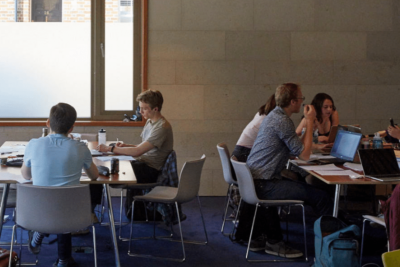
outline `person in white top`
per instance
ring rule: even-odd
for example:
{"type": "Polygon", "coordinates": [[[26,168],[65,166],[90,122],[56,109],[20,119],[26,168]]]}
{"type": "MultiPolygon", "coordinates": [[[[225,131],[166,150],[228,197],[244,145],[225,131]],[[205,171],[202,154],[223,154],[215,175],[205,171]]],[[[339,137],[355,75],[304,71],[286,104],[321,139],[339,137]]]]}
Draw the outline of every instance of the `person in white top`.
{"type": "Polygon", "coordinates": [[[238,141],[232,154],[234,156],[241,162],[246,162],[258,133],[259,128],[263,120],[269,113],[271,111],[276,107],[275,98],[275,94],[270,96],[265,104],[261,106],[251,122],[246,126],[241,135],[238,141]]]}

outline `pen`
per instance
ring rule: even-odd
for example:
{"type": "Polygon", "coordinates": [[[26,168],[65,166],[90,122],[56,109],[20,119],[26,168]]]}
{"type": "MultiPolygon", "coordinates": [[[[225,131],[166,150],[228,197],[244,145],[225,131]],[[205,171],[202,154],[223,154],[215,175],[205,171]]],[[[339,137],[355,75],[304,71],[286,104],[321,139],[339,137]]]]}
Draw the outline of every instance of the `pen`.
{"type": "Polygon", "coordinates": [[[1,155],[7,154],[11,154],[13,152],[2,152],[1,155]]]}

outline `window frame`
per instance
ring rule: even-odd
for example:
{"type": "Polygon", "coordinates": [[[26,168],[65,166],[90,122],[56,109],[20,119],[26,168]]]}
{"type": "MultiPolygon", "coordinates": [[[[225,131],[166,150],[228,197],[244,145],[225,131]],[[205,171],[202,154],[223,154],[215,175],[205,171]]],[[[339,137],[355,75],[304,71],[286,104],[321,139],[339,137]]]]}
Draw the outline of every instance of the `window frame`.
{"type": "MultiPolygon", "coordinates": [[[[122,121],[124,114],[131,114],[135,112],[137,105],[134,104],[134,110],[108,111],[105,110],[105,60],[102,55],[100,44],[104,44],[105,30],[105,19],[98,18],[105,18],[105,0],[99,1],[91,0],[91,72],[91,118],[78,118],[75,125],[84,126],[97,126],[101,125],[118,126],[143,126],[146,121],[132,122],[126,123],[122,121]]],[[[134,57],[134,70],[132,74],[134,79],[133,88],[133,103],[136,103],[136,96],[147,89],[148,66],[148,0],[132,0],[134,13],[134,33],[139,32],[134,41],[133,53],[134,57]],[[139,91],[134,89],[139,87],[139,91]]],[[[0,126],[43,126],[43,118],[0,118],[0,126]]]]}

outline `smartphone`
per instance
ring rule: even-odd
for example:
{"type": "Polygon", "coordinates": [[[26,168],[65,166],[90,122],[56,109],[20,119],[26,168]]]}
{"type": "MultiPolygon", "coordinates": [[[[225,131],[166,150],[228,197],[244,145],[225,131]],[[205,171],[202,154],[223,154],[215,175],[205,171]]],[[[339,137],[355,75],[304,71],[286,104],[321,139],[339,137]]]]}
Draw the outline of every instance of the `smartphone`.
{"type": "Polygon", "coordinates": [[[390,118],[390,125],[393,127],[395,127],[394,122],[392,118],[390,118]]]}

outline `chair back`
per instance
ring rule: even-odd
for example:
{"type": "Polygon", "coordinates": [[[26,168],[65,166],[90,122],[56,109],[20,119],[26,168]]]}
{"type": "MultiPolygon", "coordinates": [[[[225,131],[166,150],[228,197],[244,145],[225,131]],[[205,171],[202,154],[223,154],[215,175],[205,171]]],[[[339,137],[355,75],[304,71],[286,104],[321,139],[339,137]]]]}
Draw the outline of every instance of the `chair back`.
{"type": "Polygon", "coordinates": [[[16,224],[24,228],[48,234],[57,234],[68,233],[82,229],[92,224],[91,215],[91,206],[89,186],[85,185],[68,186],[52,187],[36,186],[24,184],[17,184],[17,193],[16,224]]]}
{"type": "Polygon", "coordinates": [[[257,196],[255,189],[254,182],[252,175],[246,163],[243,163],[236,160],[236,157],[232,156],[231,160],[237,179],[240,194],[243,200],[247,203],[252,205],[256,205],[260,201],[257,196]]]}
{"type": "Polygon", "coordinates": [[[224,143],[219,143],[217,146],[217,147],[220,157],[223,170],[223,174],[225,181],[229,184],[236,184],[236,182],[233,178],[231,166],[231,164],[229,160],[230,155],[229,154],[229,150],[226,144],[224,143]]]}
{"type": "Polygon", "coordinates": [[[190,201],[197,196],[200,186],[200,181],[202,170],[206,157],[204,154],[199,160],[189,161],[185,162],[181,171],[179,184],[177,192],[175,199],[178,203],[184,203],[190,201]]]}

